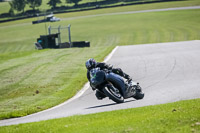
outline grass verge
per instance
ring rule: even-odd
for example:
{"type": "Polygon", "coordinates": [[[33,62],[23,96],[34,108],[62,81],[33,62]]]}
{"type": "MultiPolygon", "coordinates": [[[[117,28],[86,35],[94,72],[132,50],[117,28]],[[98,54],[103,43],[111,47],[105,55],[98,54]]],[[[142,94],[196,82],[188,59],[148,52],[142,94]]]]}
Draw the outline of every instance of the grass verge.
{"type": "Polygon", "coordinates": [[[190,133],[188,132],[199,133],[200,131],[200,99],[195,99],[193,100],[189,100],[166,104],[151,106],[130,109],[99,113],[95,114],[75,116],[64,118],[50,120],[32,123],[23,124],[10,126],[0,127],[0,131],[4,133],[15,132],[15,133],[36,132],[38,133],[43,132],[60,133],[64,132],[71,133],[103,133],[101,132],[110,133],[169,133],[190,133]]]}
{"type": "Polygon", "coordinates": [[[1,81],[0,104],[0,119],[7,118],[17,117],[26,115],[43,110],[61,103],[75,95],[79,89],[83,86],[86,81],[86,70],[84,66],[85,60],[92,57],[96,57],[96,59],[102,61],[103,59],[114,47],[111,46],[106,49],[101,50],[93,49],[93,51],[89,53],[86,51],[90,50],[88,48],[82,49],[75,49],[52,50],[36,51],[28,55],[26,55],[12,59],[5,59],[2,62],[0,74],[1,81]],[[14,61],[16,63],[10,63],[14,61]]]}

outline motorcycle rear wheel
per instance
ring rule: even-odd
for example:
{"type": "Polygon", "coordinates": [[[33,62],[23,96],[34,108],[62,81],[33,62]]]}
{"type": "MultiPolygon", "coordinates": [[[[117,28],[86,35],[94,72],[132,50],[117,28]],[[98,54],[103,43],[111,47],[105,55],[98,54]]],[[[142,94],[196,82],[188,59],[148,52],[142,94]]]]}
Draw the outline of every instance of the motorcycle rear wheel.
{"type": "Polygon", "coordinates": [[[123,103],[124,102],[124,98],[123,97],[120,93],[119,91],[115,91],[119,89],[115,88],[114,87],[113,85],[109,85],[105,87],[104,86],[103,91],[105,94],[107,96],[112,100],[117,103],[123,103]]]}

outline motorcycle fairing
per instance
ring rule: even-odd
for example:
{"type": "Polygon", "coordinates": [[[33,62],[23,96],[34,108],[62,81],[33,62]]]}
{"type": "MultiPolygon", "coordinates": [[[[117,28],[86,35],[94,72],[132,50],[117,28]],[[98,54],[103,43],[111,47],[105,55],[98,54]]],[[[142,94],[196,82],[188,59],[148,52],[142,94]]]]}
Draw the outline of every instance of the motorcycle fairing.
{"type": "Polygon", "coordinates": [[[94,68],[96,69],[92,69],[90,72],[90,78],[91,76],[90,81],[95,87],[96,87],[101,84],[105,81],[105,72],[99,69],[100,68],[94,68]]]}
{"type": "Polygon", "coordinates": [[[118,75],[111,72],[107,74],[106,75],[106,80],[111,82],[115,87],[119,89],[120,93],[124,96],[122,97],[125,97],[125,93],[126,95],[125,90],[125,84],[123,79],[121,79],[123,78],[118,75]]]}

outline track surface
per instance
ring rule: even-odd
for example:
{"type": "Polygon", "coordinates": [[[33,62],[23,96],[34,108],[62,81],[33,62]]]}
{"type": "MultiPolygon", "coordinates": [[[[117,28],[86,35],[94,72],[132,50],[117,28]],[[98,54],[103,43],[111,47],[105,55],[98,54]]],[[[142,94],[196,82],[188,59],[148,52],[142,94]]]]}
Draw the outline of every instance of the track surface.
{"type": "Polygon", "coordinates": [[[97,100],[91,88],[87,89],[81,96],[68,102],[62,104],[56,107],[34,114],[25,117],[6,120],[0,121],[0,126],[31,122],[50,119],[70,116],[80,114],[85,114],[108,111],[152,105],[167,103],[188,99],[200,98],[200,41],[195,40],[195,41],[178,42],[142,45],[122,46],[118,47],[114,53],[112,57],[108,62],[116,67],[121,67],[124,71],[132,76],[134,81],[140,82],[141,87],[142,86],[145,93],[145,99],[136,101],[132,98],[125,100],[125,103],[121,104],[116,104],[112,101],[107,98],[102,100],[97,100]]]}

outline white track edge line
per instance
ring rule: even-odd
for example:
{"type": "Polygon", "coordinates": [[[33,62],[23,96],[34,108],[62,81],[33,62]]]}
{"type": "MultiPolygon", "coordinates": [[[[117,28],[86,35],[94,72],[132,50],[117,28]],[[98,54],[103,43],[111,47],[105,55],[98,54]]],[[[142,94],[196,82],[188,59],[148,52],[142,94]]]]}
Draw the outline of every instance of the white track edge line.
{"type": "Polygon", "coordinates": [[[107,63],[111,58],[115,52],[118,48],[120,46],[116,46],[112,51],[104,60],[105,63],[107,63]]]}

